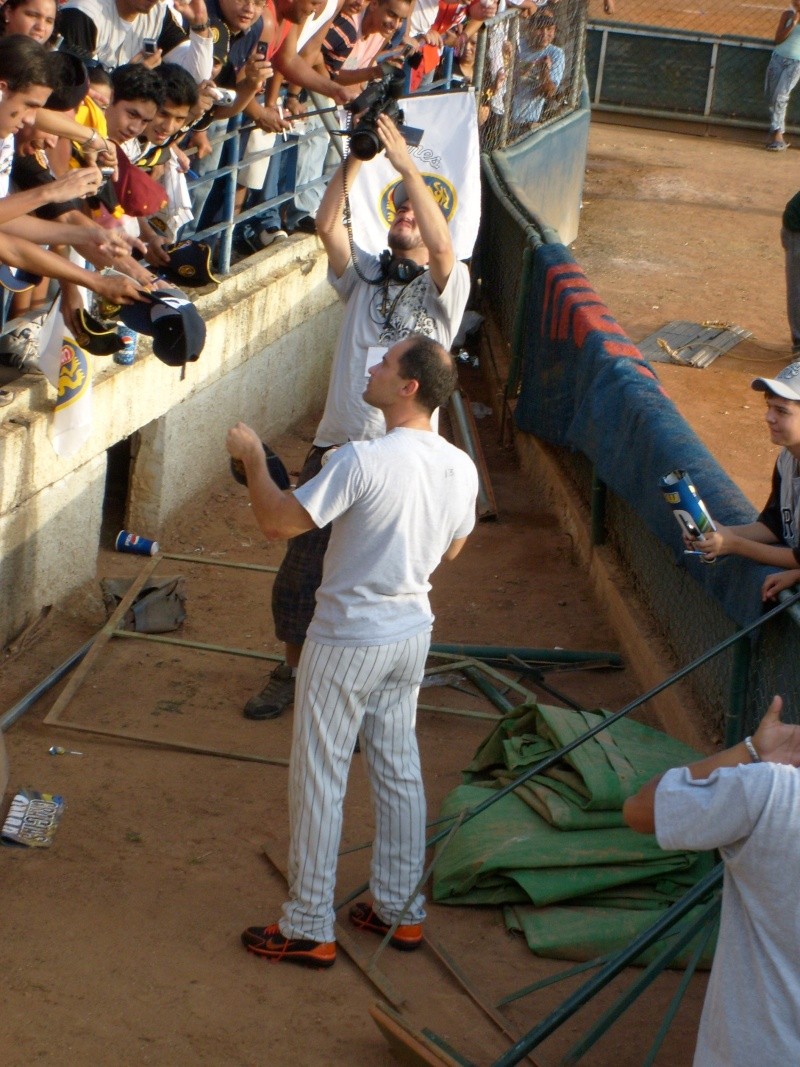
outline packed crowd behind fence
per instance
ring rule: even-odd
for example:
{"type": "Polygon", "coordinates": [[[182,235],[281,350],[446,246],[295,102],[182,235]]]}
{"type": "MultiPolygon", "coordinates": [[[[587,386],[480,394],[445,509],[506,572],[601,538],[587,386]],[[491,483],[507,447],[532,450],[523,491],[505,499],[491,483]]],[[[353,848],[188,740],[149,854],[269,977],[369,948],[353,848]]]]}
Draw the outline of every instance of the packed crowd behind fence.
{"type": "MultiPolygon", "coordinates": [[[[345,131],[360,121],[364,105],[383,110],[401,96],[425,92],[472,92],[484,147],[501,147],[575,106],[583,75],[585,1],[527,1],[498,15],[498,0],[457,3],[398,0],[332,0],[323,9],[322,0],[179,0],[65,0],[7,0],[0,8],[4,45],[0,75],[11,91],[40,89],[21,123],[9,115],[3,127],[3,192],[37,192],[31,202],[6,198],[10,217],[33,215],[51,221],[60,247],[76,246],[91,273],[114,267],[141,286],[163,277],[182,288],[210,284],[229,270],[232,256],[243,258],[295,233],[315,233],[314,217],[329,175],[351,141],[345,131]],[[77,242],[62,226],[83,226],[87,240],[77,242]],[[72,194],[76,170],[85,172],[76,196],[72,194]],[[104,232],[115,251],[97,248],[104,232]]],[[[3,258],[23,275],[7,286],[0,361],[23,372],[38,367],[34,326],[58,286],[65,323],[97,355],[114,342],[102,339],[121,286],[50,269],[28,249],[5,249],[3,258]],[[88,319],[75,288],[81,284],[97,294],[88,319]]]]}

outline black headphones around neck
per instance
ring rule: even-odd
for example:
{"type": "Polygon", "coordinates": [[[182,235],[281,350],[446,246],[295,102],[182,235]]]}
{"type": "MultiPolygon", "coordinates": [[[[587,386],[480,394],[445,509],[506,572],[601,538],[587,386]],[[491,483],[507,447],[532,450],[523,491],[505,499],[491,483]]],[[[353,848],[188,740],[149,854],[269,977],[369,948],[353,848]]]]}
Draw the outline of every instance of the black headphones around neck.
{"type": "Polygon", "coordinates": [[[394,282],[400,284],[408,284],[424,273],[427,268],[408,258],[395,258],[391,250],[386,249],[380,255],[381,281],[394,282]]]}

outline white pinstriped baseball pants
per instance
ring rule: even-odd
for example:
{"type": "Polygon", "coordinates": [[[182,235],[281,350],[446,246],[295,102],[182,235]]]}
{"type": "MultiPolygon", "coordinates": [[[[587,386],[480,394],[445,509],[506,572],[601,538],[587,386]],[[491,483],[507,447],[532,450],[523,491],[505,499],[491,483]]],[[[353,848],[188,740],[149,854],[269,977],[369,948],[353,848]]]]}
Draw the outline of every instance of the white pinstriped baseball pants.
{"type": "MultiPolygon", "coordinates": [[[[424,866],[426,809],[415,727],[417,697],[430,641],[429,631],[400,642],[366,647],[340,647],[305,641],[297,675],[294,727],[289,773],[290,848],[288,869],[290,899],[284,904],[280,927],[283,936],[325,942],[334,941],[334,890],[347,776],[355,742],[359,732],[370,781],[376,821],[370,884],[377,911],[386,922],[394,921],[419,880],[424,866]]],[[[402,922],[415,924],[424,920],[424,897],[419,893],[402,922]]]]}

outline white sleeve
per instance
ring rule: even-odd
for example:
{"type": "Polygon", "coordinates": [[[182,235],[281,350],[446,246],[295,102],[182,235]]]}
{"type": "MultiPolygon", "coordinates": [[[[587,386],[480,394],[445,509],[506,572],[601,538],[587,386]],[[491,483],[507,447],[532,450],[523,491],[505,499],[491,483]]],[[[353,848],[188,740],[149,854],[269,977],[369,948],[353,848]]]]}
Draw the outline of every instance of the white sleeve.
{"type": "Polygon", "coordinates": [[[772,764],[763,763],[754,765],[718,768],[706,779],[693,779],[686,767],[670,769],[661,780],[655,793],[655,817],[656,837],[660,846],[668,850],[681,849],[704,850],[729,846],[747,837],[752,831],[768,798],[774,773],[772,764]]]}
{"type": "Polygon", "coordinates": [[[211,78],[213,65],[213,41],[211,36],[202,37],[191,31],[188,38],[163,57],[163,61],[175,63],[185,69],[194,79],[198,84],[211,78]]]}
{"type": "Polygon", "coordinates": [[[294,494],[299,503],[305,508],[318,528],[322,528],[349,509],[362,494],[364,483],[361,467],[352,444],[352,442],[336,450],[317,475],[294,490],[294,494]]]}

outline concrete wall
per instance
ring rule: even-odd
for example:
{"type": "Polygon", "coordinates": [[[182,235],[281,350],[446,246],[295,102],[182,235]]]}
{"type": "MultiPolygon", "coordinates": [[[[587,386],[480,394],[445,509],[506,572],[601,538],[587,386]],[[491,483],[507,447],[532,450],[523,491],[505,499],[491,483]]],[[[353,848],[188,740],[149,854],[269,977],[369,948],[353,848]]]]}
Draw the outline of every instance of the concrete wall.
{"type": "Polygon", "coordinates": [[[340,321],[338,302],[326,280],[326,260],[316,238],[294,238],[237,266],[214,292],[197,300],[209,333],[199,362],[187,366],[185,379],[153,356],[144,337],[134,366],[119,367],[110,359],[95,358],[93,433],[74,457],[57,457],[46,437],[55,395],[44,379],[29,377],[30,386],[0,413],[0,644],[5,645],[44,605],[55,603],[95,575],[105,490],[106,452],[112,445],[134,436],[126,526],[154,538],[170,516],[228,469],[223,437],[230,423],[241,417],[269,440],[324,402],[329,364],[340,321]]]}
{"type": "Polygon", "coordinates": [[[588,93],[583,89],[579,108],[564,118],[535,130],[512,146],[492,152],[492,162],[510,194],[528,215],[541,225],[556,232],[561,243],[568,245],[577,238],[587,153],[590,116],[588,93]]]}

